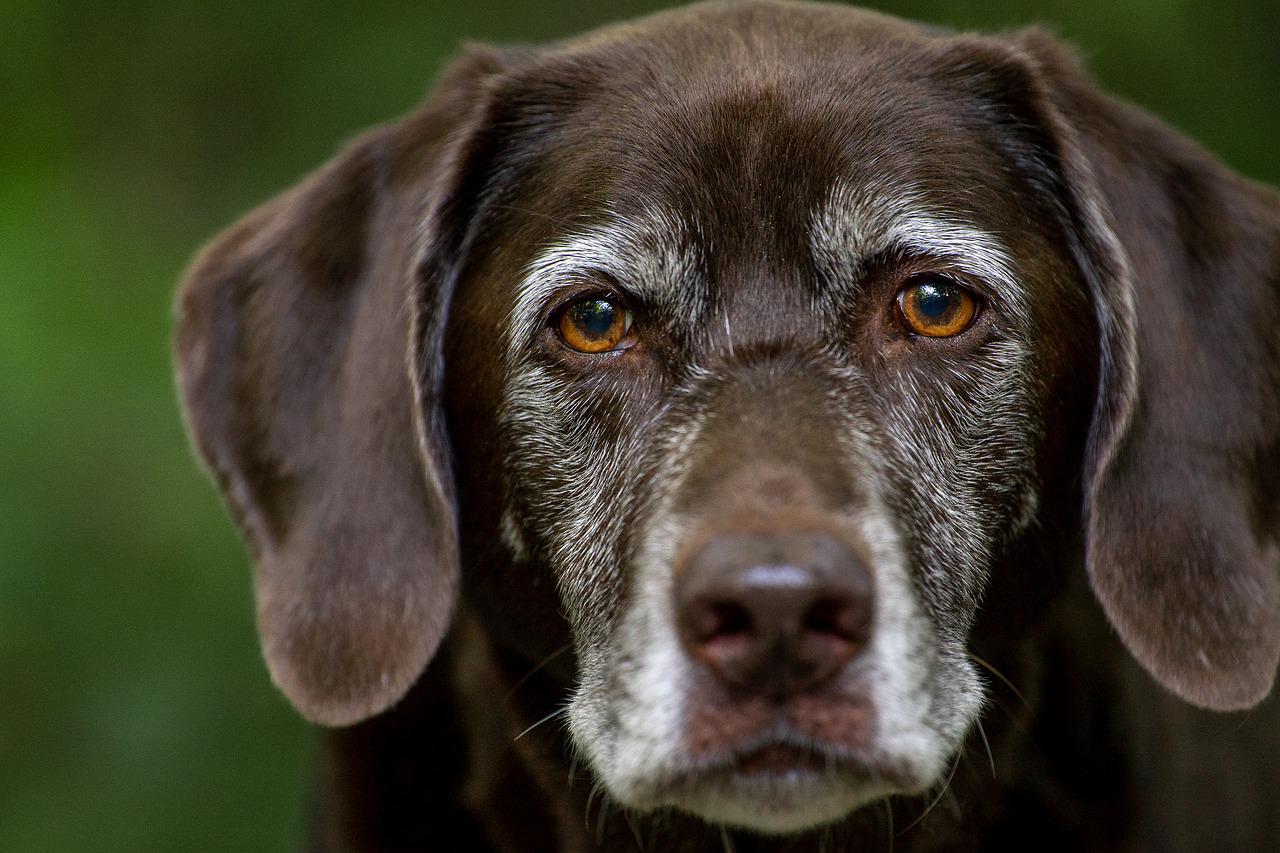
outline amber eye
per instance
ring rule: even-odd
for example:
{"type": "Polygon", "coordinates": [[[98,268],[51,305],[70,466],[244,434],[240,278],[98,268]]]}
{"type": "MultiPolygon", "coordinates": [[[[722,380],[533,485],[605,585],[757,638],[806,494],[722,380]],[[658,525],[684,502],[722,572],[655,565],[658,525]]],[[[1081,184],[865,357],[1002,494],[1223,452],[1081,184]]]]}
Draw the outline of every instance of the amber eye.
{"type": "Polygon", "coordinates": [[[951,337],[965,331],[972,323],[977,314],[978,306],[977,299],[967,290],[945,279],[938,277],[930,277],[912,282],[900,290],[896,299],[899,314],[903,322],[910,331],[928,337],[951,337]]]}
{"type": "Polygon", "coordinates": [[[557,326],[560,337],[570,347],[583,353],[601,353],[620,348],[629,335],[632,323],[632,314],[612,299],[601,297],[592,297],[573,302],[560,316],[557,326]]]}

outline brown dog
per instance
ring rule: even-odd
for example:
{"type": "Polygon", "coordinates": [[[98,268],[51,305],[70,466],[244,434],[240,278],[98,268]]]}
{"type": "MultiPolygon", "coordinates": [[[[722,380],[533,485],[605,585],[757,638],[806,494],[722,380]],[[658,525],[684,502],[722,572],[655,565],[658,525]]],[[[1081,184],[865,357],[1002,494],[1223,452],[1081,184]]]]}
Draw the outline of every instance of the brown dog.
{"type": "Polygon", "coordinates": [[[1264,850],[1280,836],[1280,727],[1272,710],[1240,720],[1197,711],[1252,708],[1270,692],[1280,640],[1280,202],[1141,112],[1099,94],[1065,50],[1035,30],[999,38],[949,34],[838,6],[746,1],[691,6],[542,50],[473,51],[453,66],[422,110],[360,138],[321,171],[223,234],[197,260],[182,289],[176,351],[190,427],[253,553],[260,633],[273,679],[307,718],[336,728],[315,844],[321,850],[849,849],[1264,850]]]}

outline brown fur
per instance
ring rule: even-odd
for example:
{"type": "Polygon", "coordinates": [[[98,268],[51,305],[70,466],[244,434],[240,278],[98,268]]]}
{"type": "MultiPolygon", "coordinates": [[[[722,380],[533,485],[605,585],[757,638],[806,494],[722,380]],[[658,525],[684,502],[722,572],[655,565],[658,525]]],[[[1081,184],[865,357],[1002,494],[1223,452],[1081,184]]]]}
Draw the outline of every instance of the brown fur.
{"type": "MultiPolygon", "coordinates": [[[[942,806],[897,840],[895,850],[991,850],[1028,842],[1047,850],[1260,850],[1280,836],[1280,733],[1274,699],[1245,720],[1207,715],[1154,688],[1125,657],[1109,630],[1161,686],[1201,708],[1251,708],[1270,692],[1280,647],[1280,201],[1142,112],[1098,93],[1070,54],[1037,30],[1002,38],[926,34],[909,24],[833,6],[751,2],[701,5],[537,52],[473,51],[455,64],[420,111],[358,139],[315,175],[222,234],[196,259],[181,290],[175,351],[189,427],[253,553],[260,634],[272,678],[306,718],[335,727],[316,825],[315,850],[721,850],[720,831],[679,815],[622,816],[592,802],[589,770],[569,771],[565,735],[554,722],[514,738],[563,702],[576,668],[555,582],[533,562],[516,563],[501,542],[503,328],[526,249],[572,228],[589,202],[637,203],[657,193],[676,199],[717,238],[717,277],[742,281],[735,344],[765,348],[779,337],[822,344],[778,282],[803,278],[805,204],[842,169],[830,153],[854,145],[868,170],[926,169],[938,189],[969,186],[973,208],[1045,277],[1036,319],[1045,434],[1035,463],[1044,491],[1034,525],[1003,546],[971,635],[971,648],[1000,671],[981,741],[971,737],[942,806]],[[785,20],[792,42],[757,40],[757,56],[723,56],[735,74],[707,70],[729,32],[769,33],[785,20]],[[848,68],[839,102],[802,103],[834,63],[848,68]],[[762,216],[772,225],[769,269],[750,267],[762,216]],[[760,181],[744,186],[724,164],[750,162],[760,181]],[[765,129],[744,141],[741,122],[765,129]]],[[[685,499],[727,517],[741,495],[715,497],[719,460],[751,457],[761,436],[787,436],[807,477],[787,493],[847,493],[839,467],[823,468],[822,424],[794,422],[785,407],[739,399],[743,427],[716,439],[685,499]]],[[[844,825],[796,839],[736,836],[736,850],[882,849],[931,804],[927,796],[859,810],[844,825]]],[[[810,728],[847,732],[876,709],[814,705],[798,709],[810,728]]],[[[712,741],[752,709],[739,705],[696,731],[712,741]]],[[[635,376],[635,399],[658,400],[661,380],[635,376]]],[[[602,393],[599,417],[618,419],[626,407],[602,393]]],[[[675,354],[688,344],[671,338],[650,345],[675,354]]]]}

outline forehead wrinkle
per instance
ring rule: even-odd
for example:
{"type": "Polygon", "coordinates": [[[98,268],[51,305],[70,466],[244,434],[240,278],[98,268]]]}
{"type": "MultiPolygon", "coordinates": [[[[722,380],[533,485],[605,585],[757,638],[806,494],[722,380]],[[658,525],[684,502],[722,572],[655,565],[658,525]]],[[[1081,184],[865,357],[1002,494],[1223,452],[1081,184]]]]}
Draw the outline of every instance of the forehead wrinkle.
{"type": "Polygon", "coordinates": [[[663,305],[695,324],[701,321],[706,302],[701,283],[701,259],[691,235],[699,230],[669,210],[654,207],[635,217],[613,213],[601,224],[562,236],[530,260],[518,282],[509,317],[507,351],[513,361],[538,328],[542,308],[550,296],[577,276],[600,271],[616,279],[625,291],[646,302],[663,305]]]}
{"type": "Polygon", "coordinates": [[[1030,320],[1025,292],[1012,255],[1000,237],[930,203],[923,193],[912,187],[857,186],[847,181],[837,181],[810,217],[810,242],[815,261],[835,292],[830,294],[837,300],[850,298],[858,287],[867,259],[890,250],[945,258],[950,266],[989,284],[1024,324],[1030,320]]]}

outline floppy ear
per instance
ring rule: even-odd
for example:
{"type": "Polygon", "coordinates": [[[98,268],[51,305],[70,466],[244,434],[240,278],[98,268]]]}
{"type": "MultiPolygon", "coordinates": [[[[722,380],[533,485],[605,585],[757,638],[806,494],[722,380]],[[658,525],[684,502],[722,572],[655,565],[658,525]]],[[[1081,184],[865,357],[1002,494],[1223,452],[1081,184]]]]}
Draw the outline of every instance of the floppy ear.
{"type": "Polygon", "coordinates": [[[423,109],[405,120],[363,136],[300,185],[254,212],[211,243],[196,259],[180,289],[175,347],[178,380],[190,431],[250,548],[254,563],[258,627],[272,679],[308,720],[331,725],[350,724],[388,708],[408,690],[435,652],[449,624],[457,595],[458,559],[446,441],[438,411],[441,375],[440,340],[449,294],[444,267],[424,261],[445,251],[448,225],[434,209],[458,192],[461,156],[485,111],[486,80],[500,70],[496,56],[475,50],[452,69],[423,109]]]}
{"type": "Polygon", "coordinates": [[[1136,109],[1098,93],[1070,54],[1045,34],[1031,30],[1014,39],[1036,112],[1050,134],[1044,161],[1058,173],[1077,252],[1093,291],[1101,337],[1100,380],[1086,469],[1087,567],[1096,596],[1131,653],[1167,688],[1193,704],[1223,710],[1251,707],[1269,693],[1280,657],[1280,197],[1231,173],[1191,142],[1136,109]]]}

